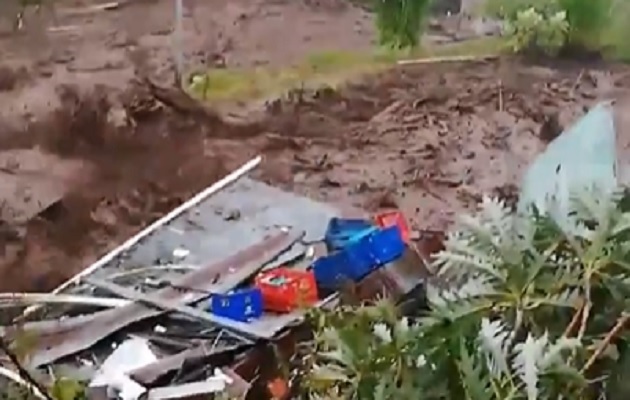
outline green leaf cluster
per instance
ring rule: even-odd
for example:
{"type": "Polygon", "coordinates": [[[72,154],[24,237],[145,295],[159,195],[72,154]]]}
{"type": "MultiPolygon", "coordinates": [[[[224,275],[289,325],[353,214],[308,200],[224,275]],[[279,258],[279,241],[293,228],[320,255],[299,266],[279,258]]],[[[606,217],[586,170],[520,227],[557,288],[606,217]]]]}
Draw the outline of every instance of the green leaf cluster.
{"type": "Polygon", "coordinates": [[[445,250],[436,255],[433,267],[441,282],[448,281],[448,285],[427,284],[429,310],[412,317],[398,315],[395,307],[384,302],[353,309],[343,309],[320,315],[315,319],[318,333],[308,365],[305,393],[311,398],[378,399],[467,399],[471,400],[542,399],[546,400],[620,398],[629,396],[629,369],[628,334],[621,328],[628,318],[630,295],[630,219],[628,195],[620,190],[603,193],[594,189],[574,195],[567,215],[549,217],[533,211],[525,213],[514,212],[499,201],[486,197],[475,216],[462,216],[445,242],[445,250]]]}

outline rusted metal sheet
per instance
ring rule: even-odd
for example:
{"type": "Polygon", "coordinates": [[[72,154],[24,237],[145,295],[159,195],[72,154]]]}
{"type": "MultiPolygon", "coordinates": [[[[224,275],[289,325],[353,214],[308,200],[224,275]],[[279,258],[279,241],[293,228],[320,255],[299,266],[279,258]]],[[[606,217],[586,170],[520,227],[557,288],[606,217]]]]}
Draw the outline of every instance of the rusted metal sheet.
{"type": "MultiPolygon", "coordinates": [[[[294,244],[302,236],[302,232],[290,231],[277,234],[222,261],[184,275],[178,282],[173,282],[175,287],[193,289],[191,290],[181,290],[170,288],[160,289],[153,294],[156,298],[185,305],[196,302],[206,297],[208,292],[224,292],[232,289],[242,282],[241,274],[235,280],[234,271],[247,270],[250,275],[294,244]]],[[[31,368],[48,364],[58,359],[91,347],[99,341],[133,323],[162,314],[163,310],[151,308],[141,304],[135,303],[128,306],[94,313],[91,319],[76,324],[73,317],[63,321],[54,329],[31,331],[37,339],[36,345],[29,357],[28,363],[31,368]]],[[[20,326],[19,331],[29,331],[28,324],[20,326]]]]}

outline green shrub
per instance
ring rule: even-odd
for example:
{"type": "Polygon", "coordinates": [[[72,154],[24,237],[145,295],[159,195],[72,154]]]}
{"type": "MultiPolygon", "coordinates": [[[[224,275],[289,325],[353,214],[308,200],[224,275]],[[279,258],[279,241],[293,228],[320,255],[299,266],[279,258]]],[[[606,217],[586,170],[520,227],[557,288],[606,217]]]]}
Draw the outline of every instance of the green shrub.
{"type": "Polygon", "coordinates": [[[630,1],[624,0],[618,0],[613,3],[612,16],[608,22],[608,27],[603,36],[602,40],[604,48],[616,58],[628,62],[630,61],[630,40],[627,39],[630,37],[630,24],[627,22],[630,21],[630,1]]]}
{"type": "Polygon", "coordinates": [[[440,277],[461,283],[445,288],[427,285],[427,298],[431,310],[415,318],[397,317],[391,306],[380,304],[353,310],[340,310],[319,316],[315,323],[319,328],[313,356],[309,360],[305,389],[310,398],[325,399],[409,400],[424,399],[513,400],[564,400],[627,399],[630,394],[630,334],[624,328],[630,320],[630,217],[627,194],[620,192],[602,192],[588,191],[573,199],[570,212],[561,219],[512,211],[499,202],[485,198],[478,216],[464,216],[445,242],[445,250],[436,256],[433,267],[440,277]]]}
{"type": "Polygon", "coordinates": [[[508,21],[512,21],[516,20],[518,13],[528,9],[533,8],[539,12],[546,14],[553,12],[560,11],[558,0],[487,0],[485,6],[486,13],[490,16],[508,21]]]}
{"type": "Polygon", "coordinates": [[[417,47],[422,33],[425,21],[428,15],[431,0],[374,0],[374,10],[376,14],[376,24],[379,36],[379,41],[381,45],[396,49],[409,49],[417,47]]]}
{"type": "Polygon", "coordinates": [[[569,28],[569,42],[580,46],[597,48],[602,45],[601,40],[612,19],[611,11],[614,0],[558,0],[561,8],[566,11],[569,28]]]}
{"type": "Polygon", "coordinates": [[[569,30],[569,24],[566,18],[566,12],[562,11],[555,11],[549,14],[545,14],[532,7],[522,11],[518,11],[514,20],[508,22],[506,31],[511,49],[516,53],[541,51],[549,55],[555,55],[564,47],[567,42],[569,30]]]}
{"type": "MultiPolygon", "coordinates": [[[[541,50],[547,53],[556,53],[559,47],[570,47],[576,49],[604,51],[611,40],[610,32],[616,21],[620,21],[620,16],[614,10],[621,7],[621,1],[616,0],[487,0],[487,12],[491,15],[505,20],[510,28],[507,33],[515,51],[531,50],[531,46],[541,46],[541,50]]],[[[623,21],[624,27],[628,24],[623,21]]]]}

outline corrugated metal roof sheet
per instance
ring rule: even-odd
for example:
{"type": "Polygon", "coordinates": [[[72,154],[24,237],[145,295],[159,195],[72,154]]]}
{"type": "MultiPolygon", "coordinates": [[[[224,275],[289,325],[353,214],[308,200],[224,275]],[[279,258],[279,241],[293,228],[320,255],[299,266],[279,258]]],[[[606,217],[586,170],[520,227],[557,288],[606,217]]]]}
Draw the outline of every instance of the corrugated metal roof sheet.
{"type": "MultiPolygon", "coordinates": [[[[139,267],[177,262],[189,265],[197,265],[217,262],[260,241],[279,227],[293,227],[305,232],[304,243],[322,240],[329,220],[341,213],[336,207],[287,192],[248,178],[241,178],[231,186],[205,200],[197,207],[178,217],[169,224],[163,227],[103,268],[94,272],[95,276],[104,277],[120,271],[139,267]],[[175,249],[185,249],[190,253],[182,260],[174,255],[175,249]]],[[[286,252],[278,262],[289,261],[303,254],[306,246],[302,243],[297,243],[292,250],[286,252]]]]}

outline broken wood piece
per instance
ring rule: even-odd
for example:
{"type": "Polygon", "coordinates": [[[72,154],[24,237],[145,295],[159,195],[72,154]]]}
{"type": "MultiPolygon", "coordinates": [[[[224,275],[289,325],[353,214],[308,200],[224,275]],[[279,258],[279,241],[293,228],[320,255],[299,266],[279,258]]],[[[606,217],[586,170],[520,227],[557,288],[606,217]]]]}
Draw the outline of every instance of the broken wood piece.
{"type": "Polygon", "coordinates": [[[79,16],[93,13],[98,12],[115,10],[127,3],[126,1],[115,1],[111,2],[92,5],[84,7],[65,8],[58,10],[59,15],[74,16],[79,16]]]}
{"type": "Polygon", "coordinates": [[[72,32],[77,30],[81,27],[74,25],[68,25],[66,26],[51,27],[46,30],[50,33],[57,33],[72,32]]]}
{"type": "Polygon", "coordinates": [[[486,55],[466,55],[452,56],[432,57],[415,59],[401,60],[397,61],[397,65],[404,65],[427,64],[437,63],[456,62],[485,61],[495,59],[499,57],[495,54],[490,54],[486,55]]]}
{"type": "Polygon", "coordinates": [[[121,307],[129,304],[130,301],[118,298],[108,298],[80,295],[53,294],[49,293],[0,293],[0,308],[7,307],[17,307],[35,304],[70,304],[91,306],[111,308],[121,307]]]}
{"type": "MultiPolygon", "coordinates": [[[[170,222],[177,217],[203,201],[210,196],[225,188],[258,166],[262,160],[262,156],[257,156],[246,163],[228,175],[200,192],[135,235],[78,274],[55,289],[52,293],[58,293],[73,284],[79,281],[83,277],[88,275],[107,264],[124,252],[128,250],[156,230],[170,222]]],[[[37,309],[37,307],[31,307],[24,311],[24,315],[28,315],[37,309]]]]}
{"type": "Polygon", "coordinates": [[[176,111],[183,114],[195,116],[204,120],[208,123],[212,125],[218,124],[223,125],[224,121],[221,115],[216,111],[206,106],[201,102],[191,96],[178,86],[164,87],[156,84],[149,79],[145,77],[143,82],[154,98],[163,104],[176,111]]]}
{"type": "MultiPolygon", "coordinates": [[[[155,291],[151,296],[163,305],[183,305],[197,302],[207,297],[207,293],[224,293],[233,289],[243,281],[288,249],[304,235],[303,231],[289,230],[278,233],[225,259],[186,274],[174,282],[174,286],[190,288],[190,290],[173,289],[169,287],[155,291]]],[[[71,317],[61,321],[51,329],[29,330],[29,323],[24,323],[11,329],[16,333],[23,332],[34,333],[38,339],[30,354],[28,365],[34,368],[51,363],[58,359],[89,348],[101,340],[133,323],[163,314],[165,311],[138,303],[134,303],[124,307],[102,311],[87,316],[71,317]]]]}

